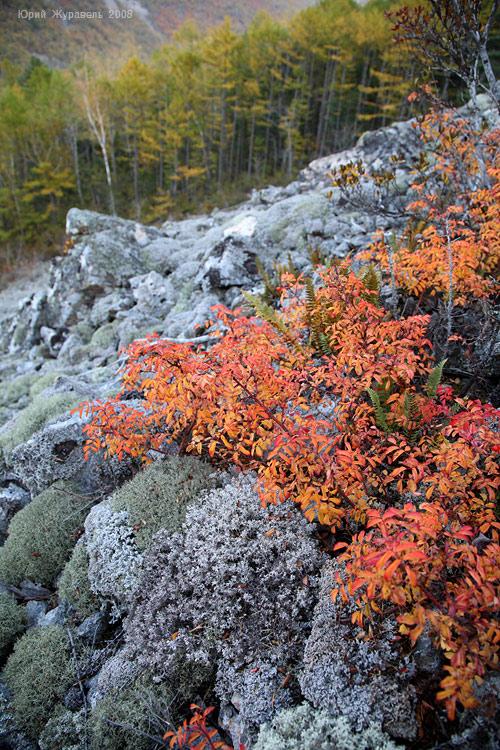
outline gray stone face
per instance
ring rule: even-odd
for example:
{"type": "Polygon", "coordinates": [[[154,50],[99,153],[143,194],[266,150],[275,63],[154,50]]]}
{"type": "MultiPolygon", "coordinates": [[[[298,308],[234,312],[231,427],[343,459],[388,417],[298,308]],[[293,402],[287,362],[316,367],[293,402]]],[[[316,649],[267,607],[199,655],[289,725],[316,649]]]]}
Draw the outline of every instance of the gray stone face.
{"type": "MultiPolygon", "coordinates": [[[[261,282],[255,262],[257,258],[274,274],[272,263],[286,265],[290,254],[298,271],[310,268],[310,251],[320,249],[326,257],[340,257],[367,246],[375,229],[384,225],[384,217],[362,215],[340,203],[338,190],[332,189],[329,173],[342,163],[362,158],[371,170],[387,167],[391,155],[402,153],[407,157],[417,153],[419,145],[412,123],[395,123],[391,127],[364,134],[354,149],[314,161],[300,173],[298,180],[284,188],[269,187],[252,193],[251,200],[233,209],[215,210],[211,216],[195,217],[177,222],[168,221],[159,229],[81,209],[71,209],[67,218],[67,231],[75,244],[64,257],[53,261],[49,287],[24,300],[16,314],[1,325],[0,344],[14,356],[41,346],[40,353],[80,369],[91,359],[104,360],[113,354],[94,347],[88,335],[82,335],[82,324],[98,329],[119,318],[123,329],[113,346],[115,352],[136,331],[138,335],[152,328],[181,339],[193,337],[195,325],[200,324],[199,297],[211,298],[211,304],[233,305],[240,299],[242,289],[251,289],[261,282]]],[[[403,202],[408,195],[412,176],[401,168],[395,181],[403,202]]],[[[204,304],[203,315],[210,316],[210,307],[204,304]]]]}
{"type": "MultiPolygon", "coordinates": [[[[9,454],[8,463],[17,480],[35,496],[59,479],[72,479],[83,492],[95,491],[98,487],[109,482],[113,474],[113,469],[109,463],[104,461],[102,457],[96,454],[90,456],[89,461],[85,461],[82,448],[85,441],[83,430],[86,419],[80,419],[77,413],[72,416],[66,414],[48,424],[27,442],[18,446],[9,454]]],[[[123,470],[125,466],[117,465],[117,471],[123,470]]]]}
{"type": "Polygon", "coordinates": [[[6,487],[0,488],[0,540],[5,538],[11,518],[28,503],[31,498],[29,493],[15,482],[9,482],[6,487]]]}

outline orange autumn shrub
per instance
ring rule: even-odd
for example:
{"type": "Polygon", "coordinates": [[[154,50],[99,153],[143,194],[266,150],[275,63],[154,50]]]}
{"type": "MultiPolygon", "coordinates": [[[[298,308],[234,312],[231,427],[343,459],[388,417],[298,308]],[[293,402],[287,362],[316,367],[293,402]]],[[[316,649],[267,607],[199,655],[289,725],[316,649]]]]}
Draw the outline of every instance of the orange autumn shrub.
{"type": "Polygon", "coordinates": [[[498,661],[500,576],[497,512],[500,482],[498,410],[476,401],[455,398],[451,389],[440,384],[442,365],[435,365],[425,333],[429,316],[414,316],[398,321],[379,305],[377,297],[345,263],[318,271],[320,286],[312,292],[310,282],[284,277],[280,313],[260,304],[261,318],[245,318],[222,307],[216,307],[212,346],[205,350],[152,337],[128,346],[121,394],[109,401],[82,404],[78,411],[91,414],[85,452],[103,450],[109,455],[151,458],[151,451],[163,452],[175,440],[181,452],[194,453],[220,466],[231,464],[257,472],[262,503],[275,503],[291,496],[308,518],[355,536],[343,554],[349,575],[342,591],[357,594],[360,610],[354,617],[356,623],[384,608],[385,600],[397,607],[400,632],[414,640],[427,622],[448,663],[438,698],[445,700],[450,717],[457,701],[472,706],[472,684],[498,661]],[[488,541],[482,553],[473,544],[480,534],[488,541]],[[123,398],[132,391],[136,397],[133,404],[123,398]]]}
{"type": "Polygon", "coordinates": [[[398,288],[413,296],[441,294],[447,300],[451,294],[453,305],[464,305],[475,299],[484,299],[500,290],[500,127],[484,133],[475,130],[470,122],[459,118],[451,112],[432,112],[420,125],[422,141],[432,145],[436,161],[432,166],[432,171],[420,176],[420,182],[413,186],[419,197],[407,206],[408,215],[418,219],[420,230],[416,235],[414,229],[415,223],[411,224],[396,244],[388,245],[385,237],[380,237],[369,250],[361,254],[362,259],[376,263],[394,282],[398,288]],[[439,190],[428,185],[429,175],[439,178],[439,190]]]}

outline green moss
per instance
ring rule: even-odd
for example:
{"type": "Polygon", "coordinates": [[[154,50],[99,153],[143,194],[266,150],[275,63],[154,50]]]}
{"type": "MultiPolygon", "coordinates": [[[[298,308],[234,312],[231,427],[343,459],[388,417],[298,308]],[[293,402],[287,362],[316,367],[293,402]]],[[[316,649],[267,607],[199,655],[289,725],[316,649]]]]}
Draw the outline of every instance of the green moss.
{"type": "Polygon", "coordinates": [[[39,375],[33,383],[30,389],[30,396],[34,399],[47,388],[51,386],[54,382],[57,376],[61,374],[60,372],[56,371],[52,371],[43,375],[39,375]]]}
{"type": "Polygon", "coordinates": [[[94,332],[94,328],[90,325],[82,321],[76,325],[73,329],[75,333],[77,333],[85,344],[90,342],[91,339],[94,332]]]}
{"type": "Polygon", "coordinates": [[[190,280],[181,287],[177,301],[171,311],[171,314],[178,314],[183,313],[189,310],[191,302],[191,297],[195,287],[194,281],[190,280]]]}
{"type": "Polygon", "coordinates": [[[116,320],[106,324],[97,329],[90,340],[90,346],[92,350],[96,348],[106,348],[113,343],[118,343],[118,337],[116,331],[120,321],[116,320]]]}
{"type": "Polygon", "coordinates": [[[49,718],[55,705],[64,699],[65,693],[77,678],[68,636],[62,626],[52,625],[45,628],[32,628],[17,642],[4,670],[4,675],[8,686],[13,695],[13,707],[18,724],[32,737],[36,738],[49,718]]]}
{"type": "Polygon", "coordinates": [[[4,546],[0,550],[0,580],[17,586],[25,578],[49,587],[70,556],[79,531],[88,512],[88,498],[74,494],[72,485],[58,482],[35,498],[14,516],[9,527],[9,534],[4,546]]]}
{"type": "Polygon", "coordinates": [[[153,535],[161,529],[175,531],[180,529],[184,520],[188,504],[197,498],[202,490],[215,485],[215,479],[209,478],[213,471],[212,467],[193,457],[172,457],[165,461],[151,463],[131,480],[123,485],[112,497],[112,506],[117,511],[125,510],[129,512],[131,525],[138,528],[136,536],[137,545],[142,551],[150,546],[153,535]]]}
{"type": "Polygon", "coordinates": [[[141,733],[160,739],[168,728],[164,720],[170,716],[171,708],[176,692],[166,683],[154,684],[150,675],[143,675],[135,681],[133,685],[119,692],[114,692],[98,701],[91,714],[89,722],[92,750],[148,750],[156,744],[141,733]],[[110,721],[124,726],[118,727],[109,723],[110,721]]]}
{"type": "Polygon", "coordinates": [[[26,625],[26,612],[25,607],[19,605],[13,597],[5,593],[0,593],[0,658],[3,658],[8,652],[15,639],[24,629],[26,625]]]}
{"type": "Polygon", "coordinates": [[[97,596],[91,591],[88,576],[88,557],[85,545],[81,543],[76,546],[71,556],[64,569],[59,582],[59,595],[65,600],[70,603],[77,613],[81,620],[98,610],[100,603],[97,596]]]}
{"type": "Polygon", "coordinates": [[[126,331],[126,335],[121,334],[120,341],[120,346],[123,347],[129,346],[133,341],[144,338],[148,335],[155,333],[159,330],[157,326],[149,326],[145,327],[132,328],[126,331]]]}
{"type": "Polygon", "coordinates": [[[0,399],[2,403],[11,405],[14,404],[22,398],[30,393],[30,389],[39,377],[37,374],[29,373],[18,377],[10,381],[5,383],[0,386],[0,399]]]}
{"type": "Polygon", "coordinates": [[[62,393],[57,393],[47,397],[39,396],[20,413],[12,427],[0,436],[0,447],[9,452],[18,445],[29,440],[31,436],[40,430],[52,419],[75,407],[84,399],[76,394],[62,393]]]}

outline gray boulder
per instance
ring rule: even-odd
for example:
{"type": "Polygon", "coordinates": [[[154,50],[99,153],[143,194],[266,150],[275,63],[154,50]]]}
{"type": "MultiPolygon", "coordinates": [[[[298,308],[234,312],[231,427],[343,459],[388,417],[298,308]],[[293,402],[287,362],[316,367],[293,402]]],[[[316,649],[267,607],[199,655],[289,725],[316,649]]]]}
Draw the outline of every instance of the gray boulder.
{"type": "Polygon", "coordinates": [[[125,477],[127,472],[126,463],[117,461],[105,462],[100,454],[91,453],[87,462],[84,457],[83,446],[86,438],[82,428],[86,424],[87,418],[80,418],[78,414],[70,415],[66,413],[50,422],[29,440],[13,449],[7,458],[7,463],[19,483],[34,495],[38,494],[51,485],[58,479],[73,480],[79,491],[85,494],[94,492],[102,487],[113,486],[120,476],[125,477]]]}

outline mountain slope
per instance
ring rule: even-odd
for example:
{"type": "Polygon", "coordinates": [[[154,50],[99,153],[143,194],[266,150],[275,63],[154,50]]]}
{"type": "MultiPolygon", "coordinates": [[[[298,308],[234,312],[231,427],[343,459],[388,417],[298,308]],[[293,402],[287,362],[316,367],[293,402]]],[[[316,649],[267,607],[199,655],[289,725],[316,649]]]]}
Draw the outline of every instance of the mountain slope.
{"type": "Polygon", "coordinates": [[[24,0],[2,0],[0,10],[0,41],[1,57],[22,65],[34,54],[52,66],[64,67],[85,56],[97,54],[104,59],[124,59],[137,49],[147,53],[168,39],[175,30],[188,20],[193,20],[202,31],[222,22],[226,14],[230,17],[236,30],[241,31],[249,24],[256,12],[266,10],[277,18],[313,4],[314,0],[60,0],[32,0],[28,7],[24,0]]]}

